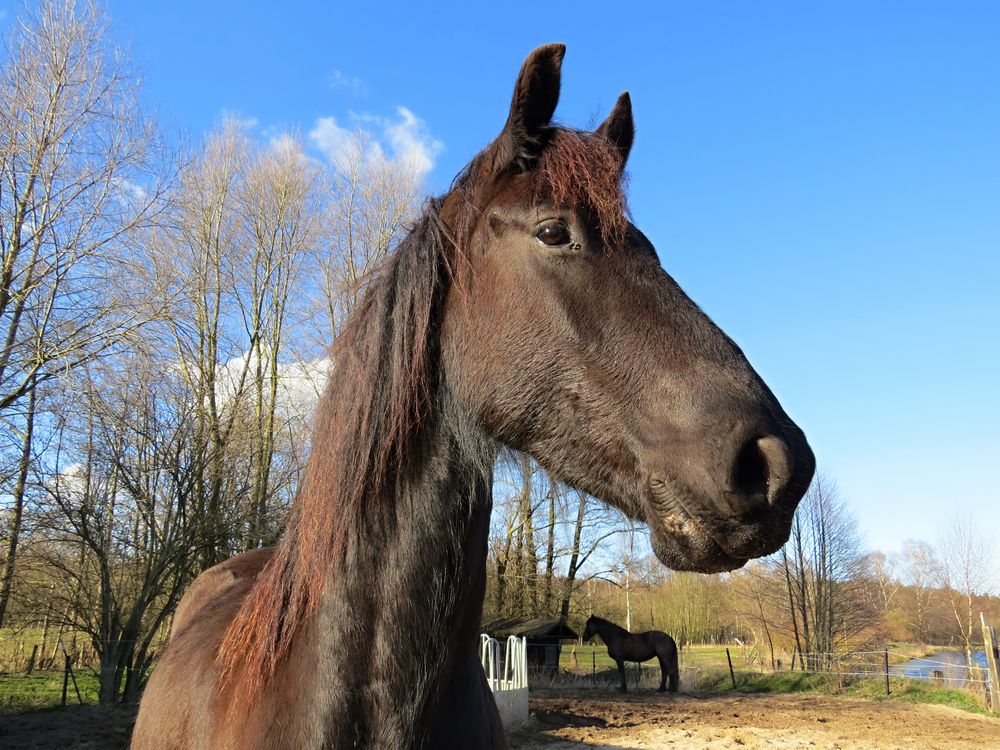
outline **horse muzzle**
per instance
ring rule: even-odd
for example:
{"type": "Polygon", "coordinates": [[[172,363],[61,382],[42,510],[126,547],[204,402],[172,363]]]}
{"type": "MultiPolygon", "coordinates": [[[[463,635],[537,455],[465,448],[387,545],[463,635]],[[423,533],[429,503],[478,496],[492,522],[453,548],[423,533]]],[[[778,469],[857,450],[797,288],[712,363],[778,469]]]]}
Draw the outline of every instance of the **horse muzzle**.
{"type": "Polygon", "coordinates": [[[810,484],[815,468],[815,458],[802,433],[796,429],[790,439],[772,435],[749,440],[738,450],[724,481],[712,488],[700,488],[669,471],[652,471],[647,476],[644,491],[644,509],[654,551],[660,561],[672,569],[702,572],[719,572],[740,568],[750,559],[772,554],[788,540],[795,509],[810,484]]]}

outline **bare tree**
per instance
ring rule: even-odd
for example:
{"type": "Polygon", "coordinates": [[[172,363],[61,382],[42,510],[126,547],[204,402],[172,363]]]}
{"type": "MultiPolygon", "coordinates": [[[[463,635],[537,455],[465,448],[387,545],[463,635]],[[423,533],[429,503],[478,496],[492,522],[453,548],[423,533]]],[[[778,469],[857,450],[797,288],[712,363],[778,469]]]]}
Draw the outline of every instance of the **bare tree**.
{"type": "Polygon", "coordinates": [[[81,371],[75,380],[72,397],[67,394],[55,408],[59,423],[55,442],[45,457],[36,461],[36,483],[42,492],[30,542],[30,563],[41,583],[23,595],[30,601],[35,597],[58,601],[66,624],[89,635],[100,663],[99,696],[102,704],[136,699],[167,620],[193,574],[199,525],[193,522],[192,404],[168,369],[142,351],[132,351],[129,356],[81,371]]]}
{"type": "Polygon", "coordinates": [[[304,156],[300,143],[286,135],[258,153],[247,169],[240,193],[243,256],[234,285],[248,345],[247,356],[251,364],[252,416],[248,432],[251,461],[249,524],[246,546],[259,546],[269,541],[282,520],[284,509],[271,501],[282,496],[287,501],[291,492],[290,480],[297,472],[275,472],[281,435],[290,429],[294,433],[294,414],[281,409],[281,381],[290,308],[301,285],[300,274],[304,260],[318,243],[320,218],[319,166],[304,156]]]}
{"type": "Polygon", "coordinates": [[[890,557],[879,551],[864,554],[859,561],[857,576],[870,610],[876,616],[875,621],[885,625],[888,621],[901,586],[896,569],[895,558],[890,557]]]}
{"type": "Polygon", "coordinates": [[[994,569],[995,549],[990,539],[978,529],[970,515],[960,514],[955,516],[943,535],[938,546],[936,571],[939,585],[945,592],[957,627],[957,631],[965,649],[968,665],[974,667],[973,646],[978,630],[978,619],[975,615],[974,608],[976,596],[987,592],[997,581],[994,569]]]}
{"type": "Polygon", "coordinates": [[[300,287],[303,261],[318,243],[321,197],[317,165],[306,158],[297,140],[288,136],[266,145],[252,142],[232,118],[212,133],[184,171],[170,227],[157,233],[155,259],[159,293],[168,311],[164,318],[165,344],[172,352],[197,408],[198,502],[205,529],[204,566],[208,566],[244,548],[264,543],[273,537],[283,515],[302,456],[289,447],[302,427],[299,412],[310,410],[306,402],[297,413],[281,380],[292,364],[285,360],[288,326],[301,315],[291,308],[300,287]],[[274,472],[277,458],[286,459],[282,472],[274,472]]]}
{"type": "Polygon", "coordinates": [[[838,644],[862,630],[872,619],[859,582],[860,543],[854,520],[832,481],[819,474],[796,512],[790,539],[781,553],[781,565],[785,580],[791,620],[799,653],[810,655],[812,668],[819,668],[821,660],[834,651],[838,644]]]}
{"type": "Polygon", "coordinates": [[[936,557],[932,546],[926,542],[918,540],[908,540],[904,542],[902,554],[903,580],[912,592],[913,604],[910,624],[918,640],[925,643],[928,639],[928,614],[930,602],[937,576],[937,569],[936,557]]]}
{"type": "Polygon", "coordinates": [[[554,481],[529,457],[519,454],[511,454],[502,457],[494,476],[495,507],[490,538],[490,605],[494,616],[536,615],[544,612],[566,618],[570,616],[573,597],[582,582],[592,577],[609,575],[615,563],[604,554],[607,540],[621,533],[625,525],[621,515],[604,507],[585,494],[554,481]],[[538,540],[545,537],[545,558],[539,557],[538,540]]]}
{"type": "Polygon", "coordinates": [[[424,192],[422,174],[409,161],[388,159],[368,132],[357,131],[333,158],[327,176],[329,197],[324,216],[324,240],[312,259],[319,281],[316,303],[318,314],[313,317],[319,339],[325,344],[338,334],[347,316],[357,303],[372,273],[392,249],[407,227],[417,216],[424,192]]]}
{"type": "MultiPolygon", "coordinates": [[[[0,77],[0,424],[30,437],[35,412],[33,399],[19,417],[20,402],[47,382],[106,353],[144,322],[142,311],[130,303],[129,286],[134,275],[133,242],[161,211],[168,173],[156,130],[137,102],[138,84],[119,51],[106,40],[106,17],[94,3],[69,0],[47,0],[34,9],[26,9],[14,25],[0,77]]],[[[9,595],[20,527],[18,520],[9,528],[0,596],[0,623],[9,595]]],[[[4,489],[11,498],[13,516],[19,520],[23,509],[23,481],[4,489]]],[[[20,454],[28,455],[31,446],[22,440],[20,454]]]]}
{"type": "Polygon", "coordinates": [[[32,466],[33,457],[32,453],[34,431],[37,414],[38,387],[33,383],[28,393],[27,408],[23,418],[23,428],[16,431],[20,444],[20,449],[16,471],[16,477],[11,496],[11,517],[6,536],[7,542],[2,568],[0,568],[0,627],[4,622],[6,613],[13,587],[18,548],[23,528],[24,508],[29,476],[32,466]]]}

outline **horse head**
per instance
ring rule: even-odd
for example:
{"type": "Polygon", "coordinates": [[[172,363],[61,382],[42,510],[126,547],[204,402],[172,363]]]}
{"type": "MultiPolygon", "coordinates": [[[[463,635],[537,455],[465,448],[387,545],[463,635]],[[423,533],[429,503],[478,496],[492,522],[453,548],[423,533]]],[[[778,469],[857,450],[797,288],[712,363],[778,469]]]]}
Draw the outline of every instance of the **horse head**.
{"type": "Polygon", "coordinates": [[[635,131],[629,94],[622,94],[605,122],[590,133],[558,127],[551,122],[558,98],[564,45],[551,44],[538,48],[528,56],[518,77],[506,125],[493,143],[475,159],[443,204],[442,216],[462,247],[462,261],[453,261],[456,282],[446,298],[442,342],[442,374],[457,399],[495,440],[533,456],[551,474],[648,525],[654,554],[672,569],[711,572],[739,568],[750,558],[773,553],[788,539],[793,512],[812,479],[814,458],[804,436],[735,344],[687,296],[662,267],[651,243],[629,219],[621,180],[635,131]]]}
{"type": "Polygon", "coordinates": [[[586,622],[584,631],[581,638],[583,642],[591,641],[597,633],[597,625],[595,621],[595,617],[591,615],[586,622]]]}

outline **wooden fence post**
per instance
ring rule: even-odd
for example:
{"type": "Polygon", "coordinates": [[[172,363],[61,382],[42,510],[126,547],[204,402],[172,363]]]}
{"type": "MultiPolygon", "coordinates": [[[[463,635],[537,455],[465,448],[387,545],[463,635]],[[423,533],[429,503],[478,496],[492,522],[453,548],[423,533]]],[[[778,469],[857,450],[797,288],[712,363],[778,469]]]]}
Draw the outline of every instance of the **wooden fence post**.
{"type": "Polygon", "coordinates": [[[83,705],[82,695],[80,691],[79,687],[70,663],[69,662],[68,666],[70,678],[71,678],[73,683],[75,692],[78,698],[79,705],[83,705]]]}
{"type": "Polygon", "coordinates": [[[726,651],[727,659],[731,676],[732,685],[734,690],[736,689],[736,682],[732,662],[729,648],[727,646],[726,651]]]}
{"type": "Polygon", "coordinates": [[[32,675],[39,646],[36,643],[33,647],[31,655],[25,672],[28,675],[32,675]]]}
{"type": "Polygon", "coordinates": [[[886,692],[887,695],[890,695],[890,680],[888,651],[885,649],[884,654],[885,680],[886,692]]]}
{"type": "Polygon", "coordinates": [[[67,702],[68,683],[69,679],[72,679],[75,691],[80,705],[83,705],[82,695],[71,667],[71,663],[72,659],[65,646],[61,640],[59,644],[63,651],[65,658],[65,663],[63,684],[62,693],[62,706],[66,706],[67,702]]]}
{"type": "Polygon", "coordinates": [[[989,677],[989,690],[991,710],[996,713],[1000,712],[1000,674],[998,674],[998,660],[999,658],[996,632],[993,626],[986,624],[984,615],[981,611],[981,621],[983,632],[984,649],[986,654],[989,677]]]}
{"type": "Polygon", "coordinates": [[[65,658],[65,663],[63,684],[62,689],[61,704],[64,708],[67,704],[67,694],[70,669],[70,657],[64,650],[65,658]]]}

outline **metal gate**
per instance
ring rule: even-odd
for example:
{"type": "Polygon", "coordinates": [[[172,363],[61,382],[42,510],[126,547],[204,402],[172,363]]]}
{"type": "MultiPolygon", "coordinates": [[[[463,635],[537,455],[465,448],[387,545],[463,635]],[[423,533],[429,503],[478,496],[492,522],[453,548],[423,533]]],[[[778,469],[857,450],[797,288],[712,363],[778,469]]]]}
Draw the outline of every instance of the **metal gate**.
{"type": "Polygon", "coordinates": [[[480,640],[480,657],[487,681],[493,693],[504,726],[508,727],[528,721],[528,713],[527,641],[524,637],[510,636],[502,649],[498,641],[486,634],[482,634],[480,640]]]}

